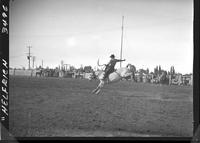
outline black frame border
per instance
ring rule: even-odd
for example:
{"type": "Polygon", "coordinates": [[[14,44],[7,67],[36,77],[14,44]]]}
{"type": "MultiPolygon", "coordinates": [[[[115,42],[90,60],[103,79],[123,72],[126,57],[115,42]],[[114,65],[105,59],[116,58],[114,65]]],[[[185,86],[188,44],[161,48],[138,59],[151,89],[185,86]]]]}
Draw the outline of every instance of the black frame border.
{"type": "Polygon", "coordinates": [[[1,112],[1,119],[0,117],[1,123],[1,139],[8,139],[9,123],[9,83],[9,0],[0,0],[0,4],[1,22],[0,27],[1,32],[0,39],[0,47],[1,67],[1,98],[0,105],[1,109],[0,114],[1,112]]]}
{"type": "MultiPolygon", "coordinates": [[[[1,102],[0,101],[1,111],[1,131],[0,140],[21,141],[25,141],[30,140],[34,141],[37,140],[48,141],[57,140],[61,141],[66,140],[103,140],[101,141],[108,140],[118,140],[125,141],[129,140],[138,141],[191,141],[195,142],[199,141],[200,137],[199,138],[200,134],[196,132],[199,131],[200,125],[200,91],[199,87],[200,79],[200,65],[199,50],[200,44],[199,46],[200,36],[199,26],[200,24],[200,1],[198,0],[194,0],[193,3],[194,10],[193,33],[194,50],[193,69],[193,77],[194,75],[193,82],[193,121],[194,119],[193,126],[193,138],[191,137],[144,137],[146,138],[138,137],[113,137],[109,138],[105,137],[21,137],[11,138],[9,134],[9,98],[6,100],[2,95],[5,95],[5,92],[1,90],[1,99],[7,101],[8,104],[6,108],[8,111],[8,115],[6,116],[2,109],[2,105],[5,105],[1,102]]],[[[9,12],[9,4],[12,0],[0,0],[0,4],[1,8],[0,7],[1,17],[1,25],[0,46],[1,68],[1,89],[6,88],[6,91],[9,91],[9,86],[5,87],[5,84],[2,83],[2,79],[7,80],[7,85],[9,85],[9,79],[6,79],[5,75],[9,74],[9,16],[8,18],[9,12]],[[7,17],[5,15],[6,13],[7,17]],[[7,31],[5,29],[6,27],[7,31]],[[8,25],[5,24],[7,23],[8,25]],[[4,26],[4,31],[3,29],[4,26]],[[7,74],[4,73],[6,72],[7,74]]]]}

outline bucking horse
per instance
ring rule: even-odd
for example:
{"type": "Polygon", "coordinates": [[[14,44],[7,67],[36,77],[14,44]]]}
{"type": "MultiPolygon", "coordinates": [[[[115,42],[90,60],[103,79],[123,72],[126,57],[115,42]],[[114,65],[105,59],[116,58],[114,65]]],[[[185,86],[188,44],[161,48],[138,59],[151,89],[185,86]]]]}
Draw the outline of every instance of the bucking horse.
{"type": "MultiPolygon", "coordinates": [[[[97,94],[99,94],[102,88],[104,87],[105,83],[112,83],[117,82],[124,78],[126,78],[130,76],[132,76],[134,71],[132,71],[132,68],[128,67],[132,65],[130,64],[129,64],[125,67],[122,67],[116,70],[108,75],[108,78],[104,79],[103,79],[105,72],[101,70],[102,71],[98,71],[98,76],[97,74],[98,78],[96,78],[100,81],[98,85],[92,92],[92,93],[97,94]]],[[[103,65],[99,65],[99,61],[98,64],[98,66],[106,66],[105,64],[103,65]]]]}

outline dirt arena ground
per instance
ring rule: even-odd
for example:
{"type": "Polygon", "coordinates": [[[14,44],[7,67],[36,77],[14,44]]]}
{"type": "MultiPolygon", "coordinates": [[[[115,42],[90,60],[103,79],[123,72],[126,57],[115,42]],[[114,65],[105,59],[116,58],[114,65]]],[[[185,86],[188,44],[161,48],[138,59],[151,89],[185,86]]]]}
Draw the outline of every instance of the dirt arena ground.
{"type": "Polygon", "coordinates": [[[91,94],[91,92],[97,85],[99,81],[89,81],[85,79],[57,78],[47,78],[15,76],[10,76],[9,95],[10,121],[10,131],[14,136],[21,137],[74,137],[78,136],[87,137],[94,136],[113,137],[128,137],[136,137],[173,136],[188,137],[192,136],[193,126],[193,90],[191,86],[162,86],[150,84],[136,83],[129,81],[121,81],[117,83],[106,85],[100,94],[98,95],[91,94]]]}

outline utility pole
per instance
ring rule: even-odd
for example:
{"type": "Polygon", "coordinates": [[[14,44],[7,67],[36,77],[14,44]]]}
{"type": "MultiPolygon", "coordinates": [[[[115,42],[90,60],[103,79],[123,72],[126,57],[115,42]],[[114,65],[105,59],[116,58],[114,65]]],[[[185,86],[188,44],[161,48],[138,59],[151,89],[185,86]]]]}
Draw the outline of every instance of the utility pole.
{"type": "Polygon", "coordinates": [[[42,61],[42,69],[43,67],[43,59],[42,61]]]}
{"type": "MultiPolygon", "coordinates": [[[[122,28],[121,41],[121,47],[120,56],[120,60],[122,60],[122,55],[123,41],[123,34],[124,26],[123,28],[124,20],[124,16],[122,16],[122,28]]],[[[122,64],[122,63],[121,61],[120,64],[120,68],[122,64]]]]}
{"type": "Polygon", "coordinates": [[[34,55],[32,59],[33,65],[33,70],[34,68],[35,57],[34,55]]]}
{"type": "Polygon", "coordinates": [[[30,50],[31,46],[26,47],[29,49],[28,56],[27,55],[28,63],[29,68],[28,66],[29,71],[30,69],[30,61],[31,55],[30,50]]]}

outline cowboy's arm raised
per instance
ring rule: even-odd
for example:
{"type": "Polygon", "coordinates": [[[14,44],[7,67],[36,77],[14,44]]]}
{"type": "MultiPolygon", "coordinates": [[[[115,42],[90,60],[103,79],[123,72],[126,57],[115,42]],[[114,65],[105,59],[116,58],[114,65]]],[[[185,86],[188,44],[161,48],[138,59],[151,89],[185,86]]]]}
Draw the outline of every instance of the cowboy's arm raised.
{"type": "Polygon", "coordinates": [[[117,62],[125,61],[125,59],[123,60],[117,59],[117,62]]]}

